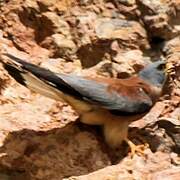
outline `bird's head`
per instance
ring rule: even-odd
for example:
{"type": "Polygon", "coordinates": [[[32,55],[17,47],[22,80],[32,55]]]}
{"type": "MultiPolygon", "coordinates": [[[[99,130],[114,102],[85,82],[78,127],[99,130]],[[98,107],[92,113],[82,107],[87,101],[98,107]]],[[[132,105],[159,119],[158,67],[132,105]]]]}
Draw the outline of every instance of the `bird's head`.
{"type": "Polygon", "coordinates": [[[147,82],[157,87],[162,87],[164,85],[167,78],[166,67],[166,65],[164,61],[157,61],[149,65],[139,72],[139,77],[141,78],[147,82]]]}

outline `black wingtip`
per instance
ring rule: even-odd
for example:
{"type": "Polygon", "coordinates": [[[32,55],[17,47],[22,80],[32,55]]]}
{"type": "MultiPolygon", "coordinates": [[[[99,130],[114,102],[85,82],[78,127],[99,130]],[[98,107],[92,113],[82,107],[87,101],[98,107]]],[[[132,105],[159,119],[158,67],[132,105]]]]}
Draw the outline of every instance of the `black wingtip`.
{"type": "Polygon", "coordinates": [[[15,61],[15,62],[19,63],[24,66],[27,64],[29,64],[29,63],[11,54],[7,53],[3,53],[2,55],[7,56],[11,61],[15,61]]]}
{"type": "MultiPolygon", "coordinates": [[[[12,77],[21,84],[27,86],[26,83],[26,82],[23,78],[23,74],[26,73],[30,73],[37,78],[42,80],[43,81],[47,84],[49,84],[54,87],[54,86],[60,91],[78,98],[82,98],[82,95],[70,85],[64,81],[61,74],[57,74],[49,70],[38,66],[27,62],[8,53],[4,53],[4,55],[10,58],[9,62],[5,65],[6,70],[7,70],[12,77]]],[[[64,76],[66,76],[65,74],[64,76]]]]}
{"type": "Polygon", "coordinates": [[[39,71],[43,69],[43,70],[49,72],[49,70],[45,70],[46,69],[37,66],[33,64],[26,61],[27,60],[21,59],[19,58],[14,56],[14,55],[7,53],[2,54],[6,56],[10,59],[9,62],[13,62],[13,64],[16,63],[14,64],[20,65],[20,68],[21,66],[23,70],[26,70],[32,73],[33,74],[37,75],[39,71]]]}
{"type": "Polygon", "coordinates": [[[23,72],[17,68],[13,65],[7,63],[3,63],[4,68],[8,71],[8,72],[16,81],[25,86],[26,86],[25,79],[23,78],[22,73],[26,73],[24,72],[23,72]]]}

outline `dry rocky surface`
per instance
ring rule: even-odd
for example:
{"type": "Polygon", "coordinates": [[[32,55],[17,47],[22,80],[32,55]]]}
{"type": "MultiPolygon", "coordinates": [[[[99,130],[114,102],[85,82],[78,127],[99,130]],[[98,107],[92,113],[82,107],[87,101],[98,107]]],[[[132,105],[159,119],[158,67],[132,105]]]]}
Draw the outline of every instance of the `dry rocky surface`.
{"type": "Polygon", "coordinates": [[[178,180],[180,176],[180,59],[180,0],[174,0],[103,0],[16,0],[6,1],[0,0],[0,53],[9,52],[28,61],[56,72],[73,73],[82,75],[103,76],[125,78],[136,73],[152,60],[162,59],[167,61],[173,70],[169,78],[169,82],[161,99],[144,118],[131,124],[129,131],[129,138],[137,144],[149,143],[149,147],[144,150],[145,156],[135,155],[132,159],[128,154],[128,147],[124,143],[117,152],[108,148],[103,139],[100,128],[82,125],[78,121],[78,116],[74,110],[64,102],[57,102],[34,93],[16,83],[0,65],[0,73],[1,90],[0,97],[0,180],[83,180],[178,180]]]}

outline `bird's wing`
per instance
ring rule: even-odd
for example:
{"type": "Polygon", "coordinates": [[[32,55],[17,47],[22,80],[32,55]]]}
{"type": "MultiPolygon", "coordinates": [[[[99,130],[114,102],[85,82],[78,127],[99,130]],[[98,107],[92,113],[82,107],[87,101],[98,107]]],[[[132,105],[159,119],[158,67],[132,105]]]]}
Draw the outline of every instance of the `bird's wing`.
{"type": "MultiPolygon", "coordinates": [[[[112,87],[110,91],[109,89],[111,85],[107,82],[103,82],[92,79],[87,79],[86,77],[82,77],[71,74],[58,74],[37,66],[29,63],[13,56],[9,54],[5,54],[10,58],[21,65],[21,71],[17,66],[13,64],[4,64],[5,69],[19,82],[27,87],[31,86],[31,89],[36,88],[36,92],[38,92],[37,86],[41,86],[39,93],[46,95],[46,93],[40,92],[44,89],[47,91],[55,91],[55,96],[57,91],[63,92],[61,94],[69,95],[76,98],[76,99],[86,101],[93,104],[96,104],[115,113],[133,113],[131,114],[141,113],[145,112],[150,109],[153,103],[151,99],[144,91],[140,91],[132,85],[127,87],[129,94],[123,92],[123,88],[120,87],[118,91],[112,87]],[[33,83],[37,80],[39,84],[31,85],[33,83]],[[30,78],[31,82],[28,82],[30,78]],[[132,98],[131,94],[133,94],[132,98]],[[28,77],[31,76],[31,78],[28,77]]],[[[50,93],[51,97],[54,95],[50,93]]]]}
{"type": "Polygon", "coordinates": [[[100,105],[105,108],[113,112],[118,114],[118,111],[121,115],[124,111],[124,115],[126,113],[138,113],[147,111],[152,105],[152,101],[150,97],[143,91],[139,91],[139,89],[134,86],[129,86],[126,88],[119,89],[113,88],[110,89],[111,84],[94,80],[88,79],[84,77],[75,76],[70,74],[71,75],[58,74],[58,76],[75,90],[81,94],[81,98],[87,101],[100,105]],[[124,93],[123,90],[125,90],[128,88],[128,93],[124,93]],[[133,95],[136,94],[136,96],[133,95]]]}

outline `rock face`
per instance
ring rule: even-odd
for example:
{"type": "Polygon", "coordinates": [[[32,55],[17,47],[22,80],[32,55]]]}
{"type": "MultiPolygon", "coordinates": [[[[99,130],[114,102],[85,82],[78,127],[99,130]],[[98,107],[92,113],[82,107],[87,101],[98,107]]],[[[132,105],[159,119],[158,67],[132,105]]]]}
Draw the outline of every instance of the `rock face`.
{"type": "Polygon", "coordinates": [[[2,150],[5,152],[1,158],[1,163],[2,165],[11,169],[14,169],[23,173],[31,179],[41,179],[45,180],[52,179],[61,179],[64,177],[75,175],[85,174],[104,167],[111,164],[108,159],[107,154],[103,153],[100,146],[97,141],[95,136],[89,132],[83,132],[75,126],[70,125],[61,129],[55,129],[45,132],[35,131],[28,129],[23,130],[10,133],[6,138],[4,142],[4,146],[2,150]]]}
{"type": "Polygon", "coordinates": [[[116,151],[109,148],[104,142],[100,127],[85,126],[79,123],[77,114],[70,106],[63,102],[57,102],[34,93],[16,83],[7,73],[0,64],[0,150],[0,179],[25,180],[73,180],[99,180],[150,179],[154,180],[167,179],[179,180],[179,170],[180,160],[178,156],[180,152],[180,133],[179,129],[180,123],[180,41],[179,37],[180,29],[179,23],[180,13],[180,2],[171,0],[120,0],[116,1],[84,0],[79,1],[71,0],[13,0],[9,1],[0,1],[0,54],[6,51],[40,66],[47,68],[55,72],[74,73],[81,75],[103,76],[121,78],[126,78],[136,73],[152,60],[165,59],[172,70],[169,76],[169,82],[161,99],[144,118],[130,125],[129,137],[136,144],[149,143],[145,150],[145,156],[135,156],[131,158],[128,154],[128,148],[125,143],[116,151]]]}

